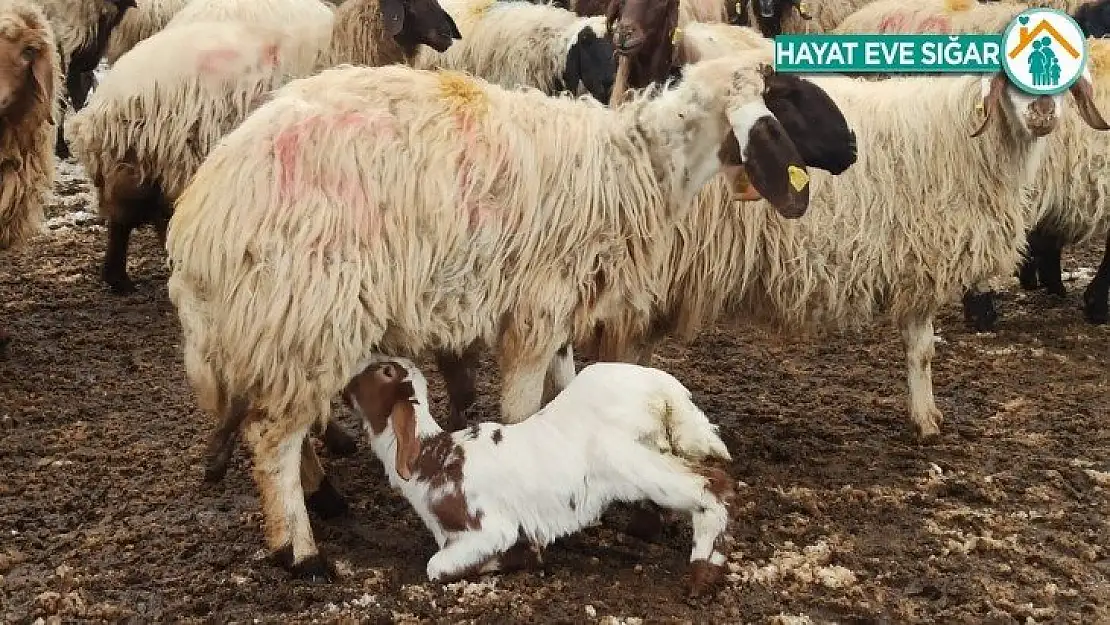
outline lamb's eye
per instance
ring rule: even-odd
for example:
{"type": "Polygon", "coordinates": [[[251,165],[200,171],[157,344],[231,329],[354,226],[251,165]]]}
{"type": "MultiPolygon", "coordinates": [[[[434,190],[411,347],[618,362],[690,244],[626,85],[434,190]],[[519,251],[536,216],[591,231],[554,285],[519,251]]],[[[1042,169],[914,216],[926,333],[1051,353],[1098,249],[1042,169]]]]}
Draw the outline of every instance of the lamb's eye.
{"type": "Polygon", "coordinates": [[[36,54],[36,50],[32,47],[28,46],[23,49],[21,53],[21,58],[26,61],[30,62],[34,60],[36,54]]]}

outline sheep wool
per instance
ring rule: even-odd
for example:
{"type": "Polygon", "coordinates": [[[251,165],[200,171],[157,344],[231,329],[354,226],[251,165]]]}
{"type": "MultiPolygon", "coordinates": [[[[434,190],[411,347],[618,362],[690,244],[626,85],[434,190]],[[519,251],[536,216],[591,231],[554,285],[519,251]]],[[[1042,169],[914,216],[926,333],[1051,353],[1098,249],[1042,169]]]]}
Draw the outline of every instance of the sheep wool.
{"type": "Polygon", "coordinates": [[[441,0],[440,4],[454,19],[463,37],[442,54],[424,46],[412,64],[419,69],[441,69],[463,71],[507,88],[522,86],[533,87],[550,94],[559,91],[568,50],[575,41],[579,32],[589,26],[601,40],[605,35],[605,17],[579,17],[567,10],[552,6],[519,1],[473,0],[441,0]]]}
{"type": "Polygon", "coordinates": [[[121,56],[132,48],[139,42],[148,38],[163,29],[170,21],[191,0],[136,0],[136,7],[128,10],[109,38],[105,59],[110,64],[114,64],[121,56]]]}
{"type": "Polygon", "coordinates": [[[902,0],[880,0],[864,7],[844,19],[834,31],[841,34],[854,33],[970,33],[992,34],[1002,32],[1016,15],[1029,8],[1028,5],[1003,3],[956,2],[952,0],[916,0],[910,4],[902,0]]]}
{"type": "MultiPolygon", "coordinates": [[[[335,24],[329,40],[322,48],[321,58],[318,67],[322,69],[345,64],[374,67],[398,63],[412,64],[414,55],[408,52],[385,32],[379,0],[351,0],[339,6],[335,13],[335,24]]],[[[433,52],[422,45],[426,51],[433,52]]]]}
{"type": "Polygon", "coordinates": [[[102,0],[34,0],[43,10],[50,21],[61,53],[62,68],[67,67],[71,56],[77,51],[87,46],[94,39],[103,12],[116,10],[115,6],[102,0]]]}
{"type": "MultiPolygon", "coordinates": [[[[787,12],[782,21],[782,30],[783,34],[798,33],[818,33],[833,32],[848,16],[876,0],[812,0],[806,3],[808,12],[812,19],[808,20],[802,19],[796,10],[787,12]]],[[[917,1],[908,2],[901,0],[902,5],[907,6],[917,1]]]]}
{"type": "MultiPolygon", "coordinates": [[[[40,231],[44,205],[52,187],[55,174],[53,148],[58,102],[54,95],[61,90],[60,62],[51,22],[43,10],[28,0],[0,0],[0,32],[20,45],[29,44],[37,51],[31,68],[35,83],[33,88],[24,90],[20,97],[32,102],[15,101],[5,110],[0,110],[0,230],[0,250],[18,247],[40,231]],[[26,111],[16,119],[8,117],[16,110],[26,111]]],[[[0,40],[0,45],[16,45],[0,40]]]]}
{"type": "Polygon", "coordinates": [[[95,184],[122,164],[137,169],[140,180],[158,180],[167,198],[176,198],[205,156],[227,131],[240,121],[272,90],[284,83],[290,75],[306,75],[312,68],[293,36],[272,27],[235,22],[199,22],[166,29],[141,42],[116,62],[84,109],[66,123],[76,155],[95,184]]]}

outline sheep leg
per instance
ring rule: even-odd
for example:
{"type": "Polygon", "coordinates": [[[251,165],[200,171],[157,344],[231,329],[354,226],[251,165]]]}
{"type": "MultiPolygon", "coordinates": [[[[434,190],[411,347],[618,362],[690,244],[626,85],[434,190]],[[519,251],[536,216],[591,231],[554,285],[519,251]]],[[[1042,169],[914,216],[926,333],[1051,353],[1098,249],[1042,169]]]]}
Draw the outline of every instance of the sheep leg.
{"type": "Polygon", "coordinates": [[[1023,253],[1021,263],[1018,270],[1018,277],[1020,285],[1024,290],[1030,291],[1037,290],[1040,285],[1038,279],[1038,262],[1032,244],[1032,232],[1027,237],[1027,250],[1023,253]]]}
{"type": "Polygon", "coordinates": [[[906,348],[910,417],[918,437],[923,440],[939,436],[939,426],[943,420],[943,415],[936,406],[932,387],[931,362],[935,353],[933,320],[931,315],[908,320],[901,325],[901,332],[906,348]]]}
{"type": "Polygon", "coordinates": [[[514,523],[511,527],[506,524],[493,523],[487,518],[480,529],[458,533],[448,538],[444,546],[428,561],[426,571],[429,580],[434,582],[451,583],[472,576],[496,571],[500,569],[502,556],[506,555],[518,542],[519,534],[519,526],[514,523]]]}
{"type": "Polygon", "coordinates": [[[444,379],[449,400],[449,429],[453,431],[461,430],[467,426],[469,412],[475,402],[476,394],[475,372],[478,367],[480,351],[478,343],[473,343],[460,356],[447,351],[439,351],[435,353],[437,367],[444,379]]]}
{"type": "Polygon", "coordinates": [[[723,574],[726,556],[718,550],[729,521],[729,503],[734,493],[731,479],[725,472],[718,469],[692,467],[678,459],[638,445],[627,445],[614,452],[622,458],[620,465],[628,472],[624,476],[628,483],[635,486],[655,504],[666,509],[684,511],[692,514],[693,534],[693,545],[690,557],[690,576],[688,590],[689,596],[699,596],[709,593],[723,574]]]}
{"type": "Polygon", "coordinates": [[[64,123],[65,115],[68,104],[64,98],[59,98],[58,114],[56,136],[55,155],[62,160],[70,159],[71,154],[70,150],[64,136],[64,123]]]}
{"type": "Polygon", "coordinates": [[[248,412],[249,402],[241,397],[237,397],[228,402],[221,399],[220,422],[212,434],[206,450],[206,466],[204,474],[204,480],[210,483],[219,482],[224,476],[237,440],[237,434],[242,423],[248,412]]]}
{"type": "Polygon", "coordinates": [[[129,278],[126,267],[129,239],[134,226],[130,223],[109,219],[108,224],[108,240],[102,272],[102,277],[114,293],[121,295],[132,293],[136,290],[134,284],[129,278]]]}
{"type": "Polygon", "coordinates": [[[331,454],[337,457],[343,457],[352,455],[357,452],[358,448],[356,437],[349,432],[333,419],[329,419],[321,435],[323,441],[325,446],[331,454]]]}
{"type": "Polygon", "coordinates": [[[250,445],[254,461],[253,473],[259,489],[264,521],[266,542],[277,562],[295,577],[315,583],[330,582],[334,576],[327,563],[319,554],[313,537],[301,483],[301,463],[303,446],[311,421],[289,417],[288,421],[275,418],[267,413],[252,410],[243,426],[244,436],[250,445]]]}
{"type": "Polygon", "coordinates": [[[559,348],[549,364],[545,377],[543,395],[541,400],[544,405],[549,402],[571,383],[576,374],[575,369],[573,345],[569,342],[559,348]]]}
{"type": "Polygon", "coordinates": [[[546,376],[558,349],[569,338],[557,336],[552,331],[546,331],[537,324],[514,323],[505,329],[499,352],[503,382],[501,401],[502,421],[508,424],[521,422],[541,408],[546,376]]]}
{"type": "Polygon", "coordinates": [[[1110,233],[1108,233],[1103,259],[1095,276],[1084,292],[1083,296],[1084,306],[1084,316],[1089,323],[1096,324],[1106,324],[1110,319],[1108,300],[1110,300],[1110,233]]]}
{"type": "Polygon", "coordinates": [[[306,496],[305,501],[307,508],[323,519],[330,519],[346,514],[349,508],[347,503],[334,487],[326,474],[310,440],[307,436],[302,443],[300,469],[301,487],[306,496]]]}
{"type": "Polygon", "coordinates": [[[965,320],[978,332],[988,332],[993,331],[999,316],[997,311],[995,294],[985,282],[978,284],[965,292],[962,301],[965,320]]]}
{"type": "Polygon", "coordinates": [[[1051,231],[1043,228],[1036,228],[1029,235],[1030,246],[1035,263],[1040,285],[1051,295],[1066,296],[1066,289],[1063,284],[1061,262],[1063,247],[1060,237],[1051,231]]]}

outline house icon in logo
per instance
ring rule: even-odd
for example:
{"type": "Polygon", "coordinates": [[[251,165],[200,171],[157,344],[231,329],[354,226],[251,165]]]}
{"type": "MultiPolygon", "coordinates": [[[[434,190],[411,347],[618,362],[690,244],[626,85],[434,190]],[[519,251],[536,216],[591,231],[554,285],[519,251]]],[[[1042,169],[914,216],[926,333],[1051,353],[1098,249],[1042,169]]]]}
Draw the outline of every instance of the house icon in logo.
{"type": "Polygon", "coordinates": [[[1060,93],[1069,87],[1079,78],[1086,64],[1086,41],[1082,31],[1071,17],[1060,11],[1049,9],[1031,9],[1020,13],[1007,29],[1003,37],[1004,49],[1003,68],[1016,86],[1029,93],[1039,95],[1060,93]]]}

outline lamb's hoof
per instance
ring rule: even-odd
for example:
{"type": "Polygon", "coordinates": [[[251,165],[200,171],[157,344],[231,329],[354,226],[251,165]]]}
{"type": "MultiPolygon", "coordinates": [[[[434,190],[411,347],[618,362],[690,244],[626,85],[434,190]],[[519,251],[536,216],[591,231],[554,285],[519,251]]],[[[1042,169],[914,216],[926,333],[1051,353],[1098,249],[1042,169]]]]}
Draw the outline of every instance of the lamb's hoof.
{"type": "Polygon", "coordinates": [[[1098,298],[1089,290],[1084,293],[1084,316],[1087,322],[1096,325],[1106,325],[1110,320],[1110,311],[1108,311],[1108,303],[1106,298],[1098,298]]]}
{"type": "Polygon", "coordinates": [[[964,295],[963,300],[964,319],[978,332],[990,332],[994,330],[999,316],[995,304],[994,292],[974,293],[969,292],[964,295]]]}
{"type": "Polygon", "coordinates": [[[358,446],[355,438],[337,423],[333,422],[329,422],[324,431],[323,436],[323,441],[326,447],[331,454],[337,457],[351,456],[358,451],[358,446]]]}
{"type": "Polygon", "coordinates": [[[292,576],[308,584],[328,584],[333,582],[335,578],[334,571],[328,562],[320,555],[316,554],[305,559],[294,565],[289,569],[292,576]]]}
{"type": "Polygon", "coordinates": [[[324,477],[317,490],[306,498],[306,507],[322,519],[332,519],[346,514],[349,510],[349,506],[343,497],[333,486],[328,478],[324,477]]]}
{"type": "Polygon", "coordinates": [[[724,573],[724,565],[713,564],[706,560],[697,560],[690,563],[690,575],[687,590],[687,597],[692,599],[712,596],[718,589],[724,573]]]}

